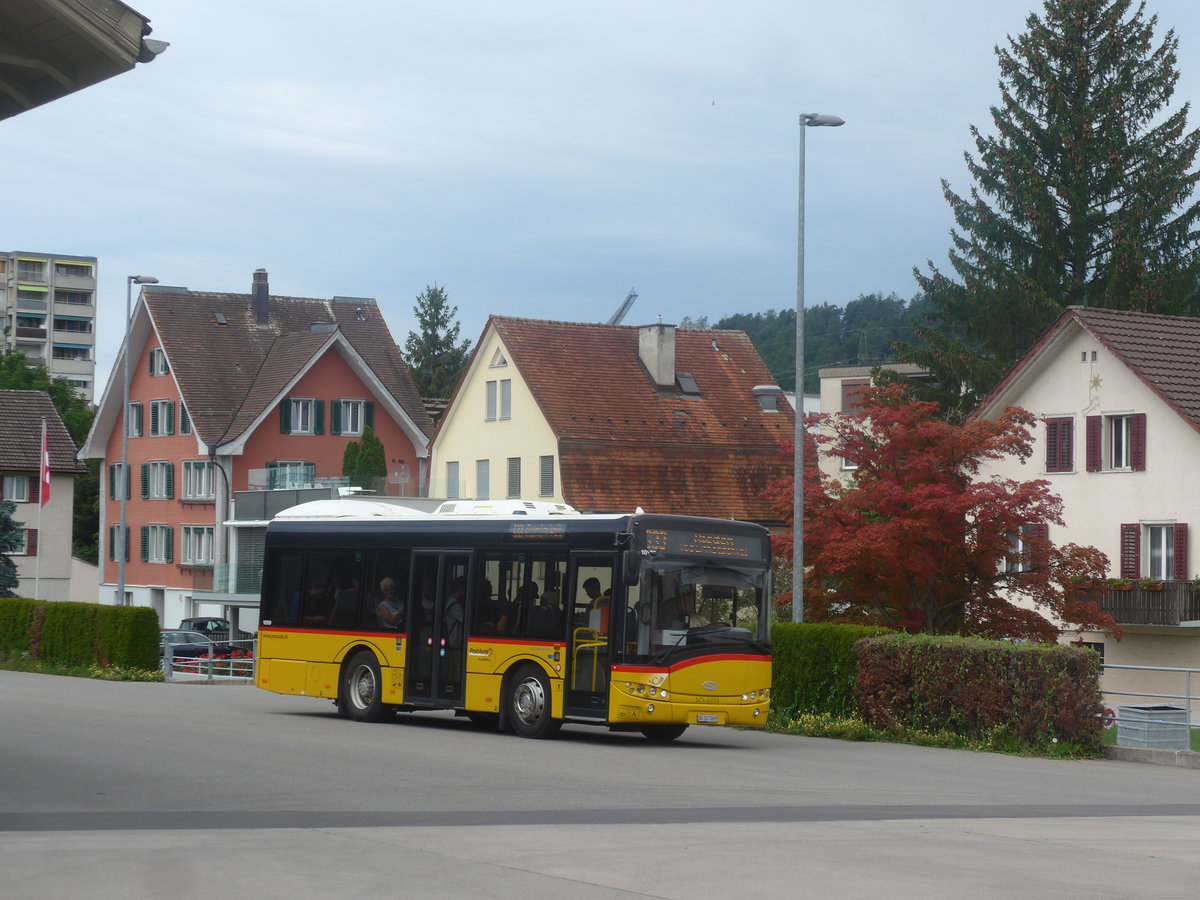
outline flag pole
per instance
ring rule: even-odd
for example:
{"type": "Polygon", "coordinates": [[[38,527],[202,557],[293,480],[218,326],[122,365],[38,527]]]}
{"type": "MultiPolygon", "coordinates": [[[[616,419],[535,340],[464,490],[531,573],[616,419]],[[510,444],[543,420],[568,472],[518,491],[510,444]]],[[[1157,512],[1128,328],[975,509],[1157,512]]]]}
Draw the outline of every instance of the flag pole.
{"type": "MultiPolygon", "coordinates": [[[[39,500],[37,524],[37,533],[40,540],[42,530],[42,510],[48,499],[49,489],[49,460],[47,434],[47,420],[43,416],[42,423],[41,441],[39,453],[39,500]]],[[[35,576],[35,599],[41,599],[40,592],[41,547],[39,546],[36,553],[35,576]]]]}

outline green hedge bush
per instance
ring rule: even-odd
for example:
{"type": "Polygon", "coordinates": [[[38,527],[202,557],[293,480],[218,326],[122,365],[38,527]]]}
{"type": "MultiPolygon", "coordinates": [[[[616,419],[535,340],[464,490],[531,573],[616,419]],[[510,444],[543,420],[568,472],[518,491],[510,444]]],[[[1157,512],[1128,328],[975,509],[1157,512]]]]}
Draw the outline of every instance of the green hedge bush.
{"type": "Polygon", "coordinates": [[[773,662],[772,707],[784,716],[806,713],[829,713],[840,716],[851,715],[857,712],[855,689],[857,667],[856,642],[866,637],[890,633],[887,628],[846,625],[778,623],[772,627],[771,636],[773,662]]]}
{"type": "Polygon", "coordinates": [[[56,665],[73,666],[99,665],[153,670],[159,666],[159,623],[154,610],[143,607],[119,607],[85,603],[36,601],[24,598],[0,598],[0,655],[5,659],[25,657],[56,665]]]}
{"type": "Polygon", "coordinates": [[[1021,644],[959,637],[939,637],[894,633],[865,639],[857,644],[858,664],[856,691],[860,713],[868,723],[887,730],[949,731],[966,737],[985,738],[1007,732],[1015,743],[1036,751],[1063,740],[1089,752],[1099,750],[1102,730],[1098,656],[1090,650],[1066,646],[1021,644]]]}

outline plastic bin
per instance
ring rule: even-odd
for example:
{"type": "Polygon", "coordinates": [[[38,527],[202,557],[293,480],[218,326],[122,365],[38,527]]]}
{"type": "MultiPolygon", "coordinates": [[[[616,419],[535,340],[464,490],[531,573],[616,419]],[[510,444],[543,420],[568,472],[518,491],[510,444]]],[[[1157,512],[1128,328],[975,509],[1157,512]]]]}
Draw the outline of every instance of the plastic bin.
{"type": "Polygon", "coordinates": [[[1186,709],[1167,705],[1133,705],[1118,707],[1117,732],[1117,745],[1128,747],[1180,750],[1190,750],[1190,730],[1186,709]]]}

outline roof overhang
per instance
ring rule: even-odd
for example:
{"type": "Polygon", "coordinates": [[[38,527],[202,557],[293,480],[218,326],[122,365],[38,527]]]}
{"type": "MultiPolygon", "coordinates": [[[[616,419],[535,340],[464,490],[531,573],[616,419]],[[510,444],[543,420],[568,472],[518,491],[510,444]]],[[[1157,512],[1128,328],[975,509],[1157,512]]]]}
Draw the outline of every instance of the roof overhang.
{"type": "Polygon", "coordinates": [[[26,0],[18,4],[7,4],[0,33],[0,119],[11,117],[132,69],[139,62],[149,62],[166,46],[162,42],[145,40],[151,30],[148,19],[118,0],[26,0]]]}

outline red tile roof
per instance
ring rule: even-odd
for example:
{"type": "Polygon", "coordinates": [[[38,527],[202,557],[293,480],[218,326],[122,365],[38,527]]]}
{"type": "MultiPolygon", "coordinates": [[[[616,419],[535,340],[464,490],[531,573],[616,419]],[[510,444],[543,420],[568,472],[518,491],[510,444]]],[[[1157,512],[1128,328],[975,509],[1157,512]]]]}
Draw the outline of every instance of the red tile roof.
{"type": "Polygon", "coordinates": [[[1172,316],[1120,310],[1073,306],[1067,308],[1059,319],[981,404],[975,415],[983,414],[1031,362],[1042,354],[1050,343],[1068,326],[1075,323],[1093,336],[1129,367],[1131,371],[1196,430],[1200,431],[1200,318],[1172,316]]]}
{"type": "Polygon", "coordinates": [[[251,294],[214,293],[145,285],[143,295],[155,329],[163,345],[197,434],[207,443],[227,442],[246,430],[329,339],[334,324],[421,431],[428,436],[434,428],[384,320],[375,302],[352,298],[319,299],[276,296],[268,297],[268,325],[260,326],[253,317],[251,294]]]}
{"type": "Polygon", "coordinates": [[[744,332],[723,330],[675,330],[675,371],[693,375],[700,394],[687,396],[677,388],[658,391],[639,358],[639,327],[545,321],[493,316],[488,325],[495,329],[559,442],[564,500],[578,508],[628,511],[641,505],[645,510],[771,521],[776,518],[760,494],[770,480],[791,472],[791,461],[779,455],[779,444],[794,437],[794,412],[780,394],[778,413],[762,410],[752,388],[776,382],[744,332]]]}
{"type": "Polygon", "coordinates": [[[82,474],[87,468],[76,456],[77,449],[50,398],[45,392],[26,390],[0,390],[0,469],[36,472],[40,470],[41,435],[42,419],[46,419],[51,471],[82,474]]]}

